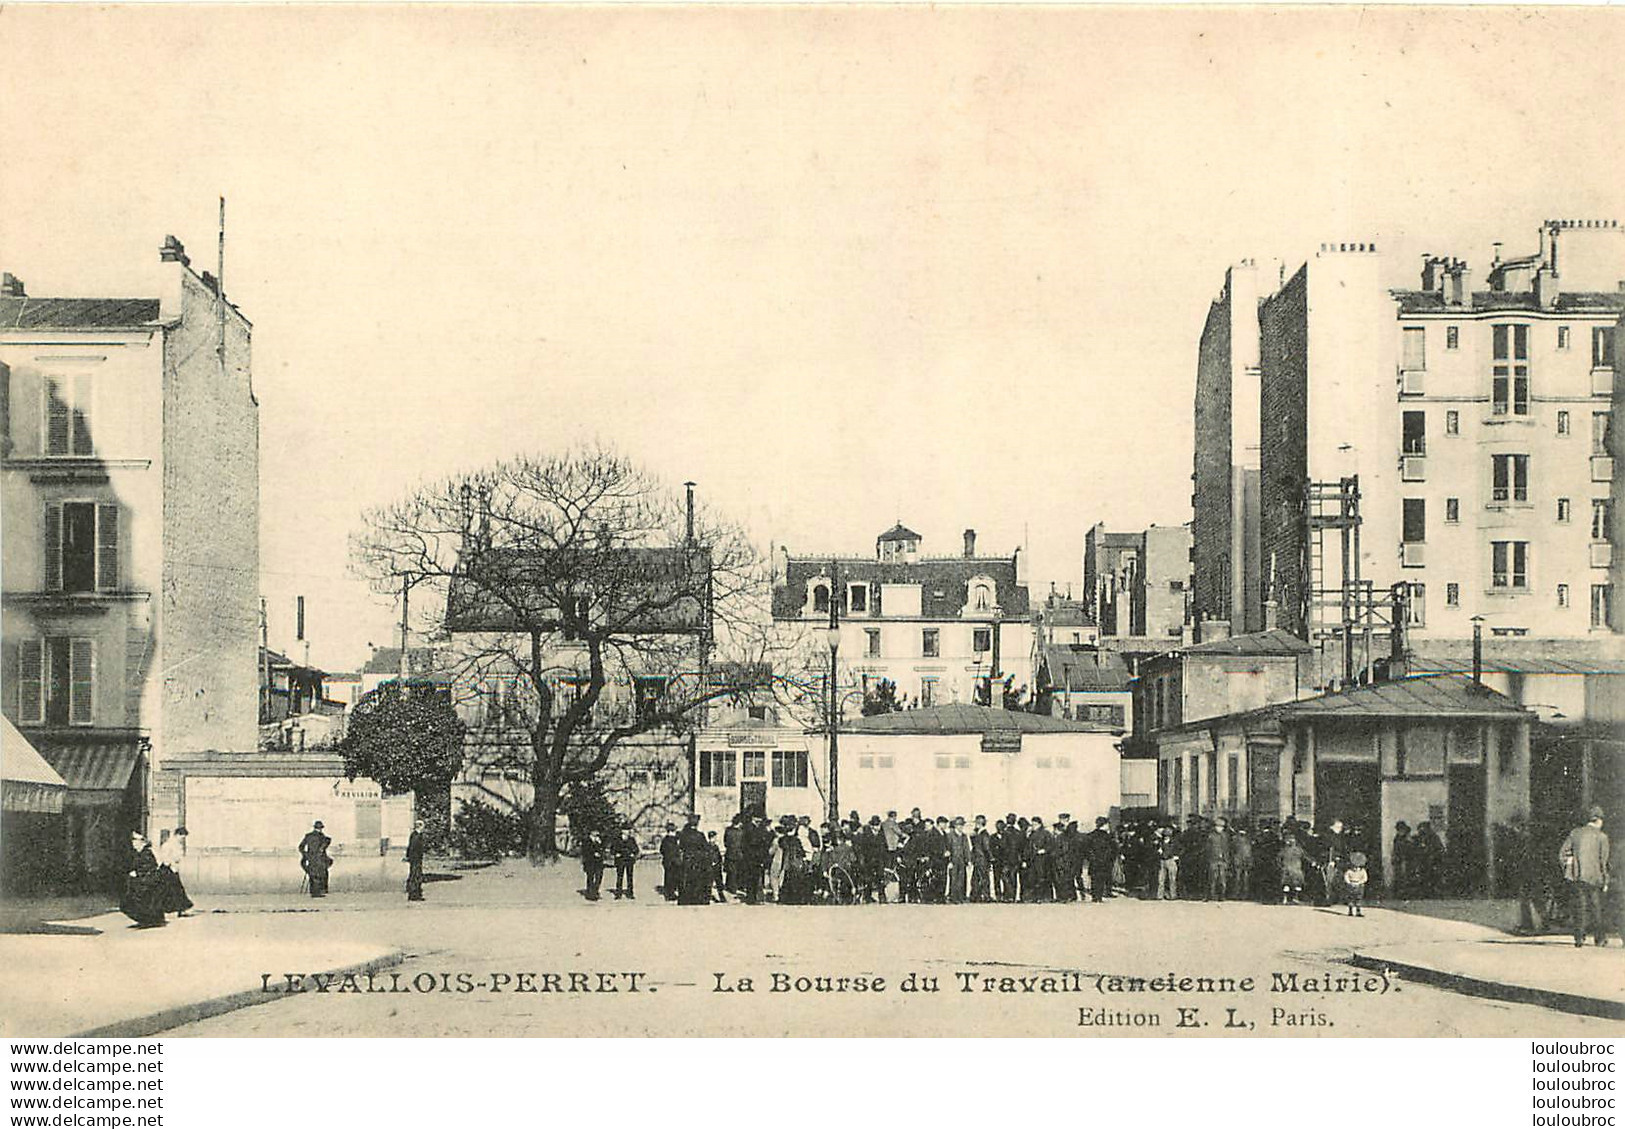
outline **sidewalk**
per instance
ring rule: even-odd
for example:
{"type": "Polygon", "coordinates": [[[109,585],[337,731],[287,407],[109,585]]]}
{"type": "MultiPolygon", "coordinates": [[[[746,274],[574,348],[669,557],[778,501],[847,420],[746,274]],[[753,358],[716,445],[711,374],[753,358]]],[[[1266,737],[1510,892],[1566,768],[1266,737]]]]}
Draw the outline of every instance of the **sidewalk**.
{"type": "Polygon", "coordinates": [[[1568,935],[1528,938],[1492,938],[1475,941],[1443,941],[1380,945],[1355,950],[1353,964],[1371,970],[1390,969],[1404,978],[1469,995],[1616,1020],[1625,1020],[1625,950],[1614,943],[1603,949],[1588,943],[1577,949],[1568,935]]]}
{"type": "Polygon", "coordinates": [[[252,918],[212,915],[173,920],[163,929],[137,930],[123,914],[111,913],[75,921],[82,933],[0,935],[0,1035],[139,1037],[239,1008],[270,1002],[280,997],[261,991],[263,973],[279,979],[284,972],[345,974],[387,968],[402,961],[403,953],[379,945],[329,939],[310,932],[308,936],[268,938],[252,918]]]}

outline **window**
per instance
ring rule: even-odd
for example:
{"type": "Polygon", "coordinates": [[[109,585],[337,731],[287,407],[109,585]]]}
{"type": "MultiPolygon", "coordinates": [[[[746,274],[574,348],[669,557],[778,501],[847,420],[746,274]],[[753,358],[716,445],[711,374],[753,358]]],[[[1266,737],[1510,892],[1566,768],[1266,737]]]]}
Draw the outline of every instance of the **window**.
{"type": "Polygon", "coordinates": [[[1446,584],[1446,605],[1449,607],[1460,607],[1460,588],[1459,583],[1451,582],[1446,584]]]}
{"type": "Polygon", "coordinates": [[[1528,415],[1529,402],[1528,325],[1502,325],[1492,326],[1493,359],[1492,376],[1492,410],[1496,414],[1528,415]]]}
{"type": "Polygon", "coordinates": [[[1411,370],[1425,370],[1425,327],[1404,327],[1402,335],[1403,351],[1403,368],[1411,370]]]}
{"type": "Polygon", "coordinates": [[[820,583],[813,588],[813,612],[827,614],[830,609],[830,589],[826,584],[820,583]]]}
{"type": "Polygon", "coordinates": [[[1592,417],[1592,455],[1597,456],[1605,456],[1610,454],[1611,412],[1593,412],[1592,417]]]}
{"type": "Polygon", "coordinates": [[[711,751],[703,750],[699,753],[700,787],[732,787],[736,785],[736,758],[731,750],[724,750],[711,751]]]}
{"type": "Polygon", "coordinates": [[[1613,331],[1612,327],[1594,327],[1592,333],[1592,368],[1612,368],[1614,361],[1613,331]]]}
{"type": "Polygon", "coordinates": [[[1566,584],[1558,584],[1556,587],[1556,594],[1557,606],[1560,608],[1566,608],[1570,606],[1570,601],[1569,586],[1566,584]]]}
{"type": "Polygon", "coordinates": [[[1402,450],[1405,455],[1424,455],[1426,451],[1425,430],[1425,413],[1421,411],[1404,411],[1402,417],[1402,450]]]}
{"type": "Polygon", "coordinates": [[[1593,584],[1591,588],[1591,606],[1590,623],[1593,628],[1612,628],[1614,624],[1612,608],[1612,584],[1593,584]]]}
{"type": "Polygon", "coordinates": [[[1566,410],[1558,410],[1556,418],[1556,426],[1558,435],[1566,435],[1570,434],[1570,413],[1566,410]]]}
{"type": "Polygon", "coordinates": [[[940,630],[935,628],[928,628],[922,630],[922,657],[938,657],[940,653],[940,630]]]}
{"type": "Polygon", "coordinates": [[[975,611],[989,611],[992,605],[992,593],[990,588],[987,584],[979,583],[974,588],[972,604],[975,611]]]}
{"type": "Polygon", "coordinates": [[[81,374],[70,378],[48,377],[44,379],[45,411],[45,455],[52,457],[86,457],[94,454],[91,432],[88,420],[91,413],[91,382],[88,376],[81,374]]]}
{"type": "Polygon", "coordinates": [[[1556,505],[1556,520],[1560,523],[1568,523],[1571,519],[1571,500],[1568,498],[1558,498],[1556,505]]]}
{"type": "Polygon", "coordinates": [[[765,778],[765,753],[761,751],[747,751],[741,753],[740,778],[747,780],[761,780],[765,778]]]}
{"type": "Polygon", "coordinates": [[[876,658],[881,656],[881,633],[879,629],[865,629],[866,641],[866,657],[876,658]]]}
{"type": "Polygon", "coordinates": [[[20,640],[6,648],[6,706],[20,724],[91,725],[94,721],[96,670],[95,643],[89,638],[47,637],[20,640]]]}
{"type": "Polygon", "coordinates": [[[642,724],[651,724],[661,711],[663,698],[666,690],[666,679],[657,677],[639,677],[634,679],[634,686],[637,723],[642,724]]]}
{"type": "Polygon", "coordinates": [[[1455,410],[1447,410],[1445,417],[1445,434],[1454,436],[1459,434],[1459,411],[1455,410]]]}
{"type": "Polygon", "coordinates": [[[991,651],[991,628],[975,628],[973,632],[973,653],[982,654],[991,651]]]}
{"type": "Polygon", "coordinates": [[[891,769],[894,765],[894,757],[890,755],[879,755],[877,758],[877,767],[881,769],[891,769]]]}
{"type": "Polygon", "coordinates": [[[1528,541],[1494,541],[1492,545],[1492,586],[1496,588],[1525,589],[1528,585],[1527,569],[1528,559],[1528,541]]]}
{"type": "Polygon", "coordinates": [[[1426,594],[1426,586],[1422,583],[1411,583],[1408,587],[1407,616],[1407,623],[1412,626],[1425,626],[1426,594]]]}
{"type": "Polygon", "coordinates": [[[950,766],[950,757],[946,755],[937,755],[934,759],[936,769],[948,769],[950,766]]]}
{"type": "MultiPolygon", "coordinates": [[[[969,769],[971,766],[971,759],[967,756],[955,756],[953,759],[953,767],[956,769],[969,769]]],[[[1063,762],[1066,758],[1062,758],[1063,762]]]]}
{"type": "Polygon", "coordinates": [[[804,788],[808,786],[808,756],[805,751],[795,750],[774,750],[772,756],[772,771],[771,784],[776,787],[804,788]]]}
{"type": "Polygon", "coordinates": [[[921,680],[920,697],[920,704],[923,709],[935,705],[936,698],[937,678],[925,678],[921,680]]]}
{"type": "Polygon", "coordinates": [[[1459,344],[1459,327],[1452,325],[1446,327],[1446,348],[1453,351],[1457,349],[1459,344]]]}
{"type": "Polygon", "coordinates": [[[858,758],[858,767],[861,769],[873,769],[875,758],[871,755],[865,755],[858,758]]]}
{"type": "Polygon", "coordinates": [[[1557,327],[1557,348],[1560,350],[1568,350],[1570,347],[1570,327],[1565,325],[1557,327]]]}
{"type": "Polygon", "coordinates": [[[1493,488],[1492,497],[1495,502],[1526,502],[1528,497],[1528,455],[1492,455],[1493,488]]]}
{"type": "Polygon", "coordinates": [[[1595,542],[1604,542],[1611,541],[1612,519],[1612,503],[1610,499],[1604,498],[1594,498],[1592,502],[1591,540],[1595,542]]]}
{"type": "Polygon", "coordinates": [[[750,705],[747,709],[748,717],[753,720],[764,721],[768,720],[768,707],[761,705],[750,705]]]}
{"type": "Polygon", "coordinates": [[[868,610],[868,584],[851,584],[848,591],[848,609],[855,614],[866,614],[868,610]]]}
{"type": "Polygon", "coordinates": [[[47,591],[86,592],[114,590],[118,587],[119,506],[84,502],[68,502],[47,506],[45,513],[45,570],[44,587],[47,591]]]}
{"type": "Polygon", "coordinates": [[[1124,725],[1125,710],[1122,705],[1111,705],[1090,703],[1087,707],[1087,720],[1120,728],[1124,725]]]}
{"type": "Polygon", "coordinates": [[[1424,542],[1426,538],[1425,533],[1425,499],[1415,498],[1404,498],[1402,502],[1402,540],[1408,543],[1424,542]]]}
{"type": "Polygon", "coordinates": [[[1459,523],[1460,511],[1460,506],[1458,498],[1451,497],[1446,499],[1445,510],[1445,522],[1451,524],[1459,523]]]}

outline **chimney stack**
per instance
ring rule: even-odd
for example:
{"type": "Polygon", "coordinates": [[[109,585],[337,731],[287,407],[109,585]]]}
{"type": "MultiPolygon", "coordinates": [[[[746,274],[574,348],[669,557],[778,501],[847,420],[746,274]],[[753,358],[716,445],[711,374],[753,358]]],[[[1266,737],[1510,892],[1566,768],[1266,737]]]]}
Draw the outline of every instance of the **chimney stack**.
{"type": "Polygon", "coordinates": [[[22,281],[7,271],[6,273],[0,274],[0,296],[16,298],[26,297],[24,285],[22,281]]]}
{"type": "Polygon", "coordinates": [[[164,262],[178,262],[184,266],[189,266],[190,261],[180,240],[172,235],[166,235],[165,240],[160,252],[160,259],[164,262]]]}
{"type": "Polygon", "coordinates": [[[966,529],[963,534],[964,542],[963,554],[966,559],[973,558],[975,555],[976,531],[973,529],[966,529]]]}
{"type": "Polygon", "coordinates": [[[1548,266],[1541,266],[1535,273],[1534,286],[1536,298],[1536,304],[1543,309],[1548,309],[1555,306],[1558,294],[1558,278],[1556,272],[1548,266]]]}
{"type": "Polygon", "coordinates": [[[1424,257],[1424,262],[1421,279],[1421,290],[1438,294],[1443,292],[1445,269],[1447,265],[1447,260],[1427,253],[1424,257]]]}

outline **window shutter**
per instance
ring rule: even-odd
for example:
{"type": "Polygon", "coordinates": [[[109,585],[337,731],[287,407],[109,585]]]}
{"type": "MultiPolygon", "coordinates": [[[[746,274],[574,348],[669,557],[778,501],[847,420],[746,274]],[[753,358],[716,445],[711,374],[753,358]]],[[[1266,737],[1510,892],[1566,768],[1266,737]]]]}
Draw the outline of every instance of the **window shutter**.
{"type": "Polygon", "coordinates": [[[43,652],[44,648],[43,639],[28,639],[18,642],[17,650],[19,710],[18,717],[21,723],[43,724],[44,712],[43,675],[44,671],[43,652]]]}
{"type": "Polygon", "coordinates": [[[119,585],[119,507],[115,504],[99,504],[97,508],[97,589],[103,591],[116,589],[119,585]]]}
{"type": "Polygon", "coordinates": [[[69,454],[69,438],[70,406],[64,389],[59,381],[48,377],[42,382],[46,400],[44,453],[49,456],[60,456],[69,454]]]}
{"type": "Polygon", "coordinates": [[[90,725],[94,719],[94,691],[95,659],[93,640],[74,637],[70,642],[70,654],[71,684],[69,714],[69,724],[90,725]]]}
{"type": "Polygon", "coordinates": [[[61,562],[62,520],[62,508],[60,504],[49,504],[45,510],[43,589],[47,591],[60,591],[62,587],[61,562]]]}

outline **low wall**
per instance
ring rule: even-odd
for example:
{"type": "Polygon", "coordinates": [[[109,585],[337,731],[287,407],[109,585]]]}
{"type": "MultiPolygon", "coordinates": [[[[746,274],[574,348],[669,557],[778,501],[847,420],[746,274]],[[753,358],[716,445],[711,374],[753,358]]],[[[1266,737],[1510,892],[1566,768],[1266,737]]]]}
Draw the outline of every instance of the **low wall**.
{"type": "MultiPolygon", "coordinates": [[[[305,878],[297,851],[209,851],[190,854],[182,861],[179,872],[189,893],[300,893],[305,878]]],[[[334,863],[329,874],[330,893],[394,890],[403,888],[407,870],[402,847],[391,849],[385,855],[361,853],[333,853],[334,863]]]]}

